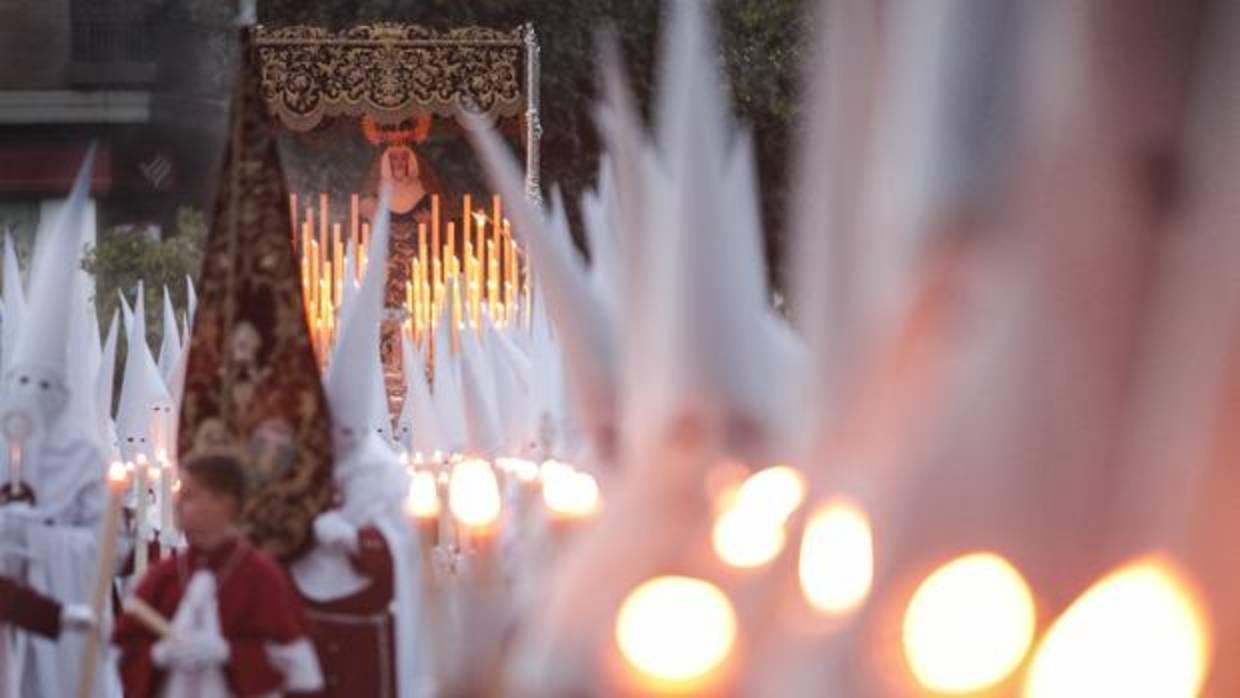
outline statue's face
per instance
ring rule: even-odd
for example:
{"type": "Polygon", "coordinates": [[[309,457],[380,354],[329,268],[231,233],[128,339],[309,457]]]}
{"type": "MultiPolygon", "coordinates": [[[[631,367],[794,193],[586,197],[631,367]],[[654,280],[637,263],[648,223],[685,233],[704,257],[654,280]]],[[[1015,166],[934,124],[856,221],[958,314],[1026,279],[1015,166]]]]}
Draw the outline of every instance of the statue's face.
{"type": "Polygon", "coordinates": [[[393,176],[397,181],[403,181],[409,178],[410,172],[410,159],[408,153],[401,151],[394,151],[391,156],[391,161],[393,176]]]}
{"type": "Polygon", "coordinates": [[[418,176],[417,163],[413,153],[406,147],[393,147],[387,151],[388,164],[390,168],[392,180],[399,183],[415,180],[418,176]]]}

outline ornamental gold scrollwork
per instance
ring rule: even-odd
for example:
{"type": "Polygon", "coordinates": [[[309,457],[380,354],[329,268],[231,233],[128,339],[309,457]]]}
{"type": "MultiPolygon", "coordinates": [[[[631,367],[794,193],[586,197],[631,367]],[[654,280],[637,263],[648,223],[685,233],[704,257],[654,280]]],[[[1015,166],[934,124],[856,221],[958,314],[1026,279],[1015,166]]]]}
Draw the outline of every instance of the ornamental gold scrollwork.
{"type": "Polygon", "coordinates": [[[276,28],[258,27],[255,39],[263,97],[273,115],[289,130],[307,131],[316,127],[326,117],[369,115],[381,124],[395,124],[418,114],[429,113],[448,118],[463,110],[495,119],[522,115],[527,105],[522,78],[526,67],[526,29],[500,30],[481,27],[458,28],[442,32],[416,25],[380,23],[351,27],[337,32],[305,25],[276,28]]]}

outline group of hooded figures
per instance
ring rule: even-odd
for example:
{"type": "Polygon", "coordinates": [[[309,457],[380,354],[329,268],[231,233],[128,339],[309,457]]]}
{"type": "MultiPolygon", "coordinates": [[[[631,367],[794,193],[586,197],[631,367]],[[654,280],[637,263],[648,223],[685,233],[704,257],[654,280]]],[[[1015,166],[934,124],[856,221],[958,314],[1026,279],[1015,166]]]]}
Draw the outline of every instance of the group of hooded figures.
{"type": "MultiPolygon", "coordinates": [[[[729,122],[704,2],[671,3],[650,135],[612,57],[604,66],[598,124],[606,150],[597,188],[580,201],[590,263],[574,250],[563,203],[554,190],[546,209],[527,199],[521,172],[497,134],[461,115],[529,256],[536,286],[531,326],[513,332],[449,327],[418,346],[402,338],[405,389],[400,415],[390,414],[380,350],[385,263],[370,262],[359,285],[346,284],[338,334],[322,385],[330,408],[332,501],[313,513],[309,546],[286,561],[287,595],[305,618],[264,653],[226,652],[230,678],[280,671],[283,689],[353,696],[478,694],[445,689],[430,648],[467,658],[489,689],[500,657],[513,696],[607,695],[614,686],[613,618],[629,590],[669,570],[711,579],[731,594],[750,652],[724,679],[733,695],[885,695],[888,664],[873,662],[863,638],[885,636],[884,597],[965,540],[1023,555],[1032,582],[1062,610],[1117,552],[1143,551],[1154,535],[1134,523],[1103,548],[1079,543],[1104,501],[1141,524],[1171,496],[1184,526],[1205,526],[1216,536],[1238,519],[1202,493],[1202,482],[1234,484],[1200,449],[1202,443],[1234,444],[1196,427],[1232,404],[1202,386],[1234,382],[1234,281],[1143,262],[1165,244],[1167,163],[1152,154],[1179,153],[1200,183],[1226,182],[1235,148],[1181,152],[1187,51],[1141,52],[1164,18],[1159,11],[1115,1],[1083,13],[1073,0],[1027,3],[827,3],[807,90],[810,118],[794,183],[794,323],[771,306],[751,142],[729,122]],[[399,453],[564,459],[594,471],[609,489],[605,510],[533,584],[512,584],[515,623],[458,623],[469,635],[453,639],[448,625],[472,613],[467,604],[436,616],[424,591],[434,573],[404,510],[408,479],[399,453]],[[918,530],[885,539],[869,603],[845,635],[799,633],[779,623],[797,589],[795,563],[739,580],[707,552],[715,503],[704,485],[718,464],[799,463],[812,500],[845,493],[873,510],[877,531],[918,530]],[[1124,440],[1129,381],[1173,392],[1194,408],[1182,419],[1156,403],[1133,432],[1148,436],[1129,488],[1115,492],[1115,452],[1124,440]],[[1211,361],[1191,361],[1171,342],[1145,347],[1140,318],[1191,334],[1211,361]],[[1116,42],[1152,70],[1109,82],[1118,63],[1091,48],[1116,42]],[[1196,447],[1194,478],[1156,436],[1196,447]],[[1168,308],[1151,309],[1140,291],[1165,285],[1168,308]],[[1077,32],[1026,32],[1030,21],[1077,32]],[[1131,361],[1138,345],[1157,360],[1131,361]],[[1019,120],[1018,96],[1035,106],[1019,120]]],[[[10,254],[4,266],[4,389],[0,424],[11,468],[0,520],[5,690],[23,696],[71,696],[85,642],[112,621],[83,607],[94,574],[107,459],[157,458],[161,446],[186,458],[184,375],[192,376],[203,307],[182,332],[169,309],[158,361],[146,344],[141,295],[127,325],[128,349],[116,419],[110,409],[117,324],[101,343],[80,261],[88,230],[89,158],[57,222],[39,234],[25,288],[10,254]],[[46,617],[32,620],[20,598],[41,598],[46,617]]],[[[1231,258],[1234,196],[1208,185],[1191,201],[1203,234],[1180,241],[1195,260],[1231,258]]],[[[1196,527],[1179,547],[1224,613],[1234,573],[1196,527]]],[[[241,647],[226,609],[238,583],[231,558],[202,563],[215,571],[223,641],[241,647]]],[[[1235,136],[1234,97],[1196,104],[1223,134],[1235,136]]],[[[128,679],[123,659],[98,673],[95,696],[116,695],[128,679]]],[[[265,233],[288,244],[287,198],[276,191],[267,200],[282,218],[265,233]]],[[[372,261],[385,256],[389,228],[381,218],[374,226],[372,261]]],[[[148,541],[178,551],[184,542],[164,531],[148,541]]],[[[1235,68],[1234,36],[1213,59],[1235,68]]],[[[1220,695],[1237,679],[1219,663],[1220,695]]],[[[217,213],[216,228],[253,222],[217,213]]],[[[1222,26],[1235,35],[1239,16],[1231,10],[1222,26]]],[[[264,118],[246,118],[245,128],[270,128],[264,118]]],[[[254,81],[255,67],[243,60],[242,81],[254,81]]],[[[1136,661],[1115,676],[1140,675],[1136,661]]],[[[291,286],[300,286],[287,249],[291,286]]]]}
{"type": "MultiPolygon", "coordinates": [[[[132,309],[122,296],[121,319],[128,343],[116,416],[111,411],[119,319],[100,342],[91,277],[80,270],[83,252],[95,235],[88,193],[94,155],[89,155],[66,202],[38,235],[28,285],[24,285],[11,241],[5,248],[4,359],[6,379],[2,415],[10,468],[6,475],[6,504],[0,508],[3,542],[0,612],[4,614],[4,697],[73,695],[88,635],[110,628],[119,606],[108,605],[97,618],[88,606],[106,501],[105,476],[109,462],[160,464],[175,449],[195,305],[193,284],[188,287],[189,307],[182,326],[164,289],[164,338],[157,358],[149,349],[142,287],[132,309]],[[48,605],[36,623],[23,617],[35,602],[48,605]]],[[[432,695],[414,640],[421,564],[404,507],[408,479],[401,453],[539,453],[558,405],[502,414],[500,406],[532,406],[530,352],[539,352],[553,368],[555,345],[544,319],[537,330],[509,339],[488,325],[486,348],[469,332],[460,356],[453,356],[446,331],[438,339],[437,389],[432,397],[424,369],[427,361],[406,335],[402,342],[406,381],[402,413],[391,419],[380,349],[385,264],[373,262],[359,285],[350,279],[339,334],[323,385],[331,408],[335,505],[313,520],[313,545],[286,567],[297,606],[304,608],[316,652],[288,651],[280,664],[301,677],[303,693],[345,696],[432,695]]],[[[135,559],[195,558],[182,535],[159,514],[159,485],[151,479],[145,492],[130,491],[125,502],[128,526],[115,563],[117,598],[136,589],[135,559]],[[135,520],[138,496],[147,497],[145,524],[135,520]]],[[[94,696],[156,695],[155,673],[176,667],[137,664],[106,661],[95,682],[94,696]]],[[[202,563],[216,571],[216,588],[205,603],[217,603],[226,619],[230,590],[262,572],[245,566],[221,572],[227,562],[210,557],[202,563]]],[[[229,670],[231,689],[244,696],[245,676],[269,670],[267,662],[233,650],[229,670]]],[[[383,220],[374,229],[373,248],[379,256],[387,245],[388,227],[383,220]]],[[[554,370],[541,377],[555,395],[561,379],[554,370]]],[[[226,622],[215,630],[229,644],[237,643],[226,622]]],[[[288,605],[276,592],[263,607],[288,605]]],[[[187,587],[182,608],[195,596],[187,587]]],[[[118,632],[129,632],[122,618],[118,632]]]]}
{"type": "MultiPolygon", "coordinates": [[[[157,358],[149,349],[142,286],[132,309],[122,296],[120,320],[128,340],[117,413],[111,411],[119,319],[100,342],[91,277],[80,270],[83,251],[95,235],[88,197],[93,155],[87,157],[68,199],[38,236],[27,286],[23,282],[11,240],[5,250],[3,423],[9,463],[1,515],[3,542],[0,612],[5,622],[2,671],[7,696],[60,696],[74,693],[87,637],[111,627],[120,605],[109,604],[97,618],[88,606],[106,500],[105,477],[108,462],[161,464],[174,449],[196,303],[192,281],[184,324],[179,323],[165,288],[163,341],[157,358]]],[[[471,332],[461,332],[461,352],[453,355],[448,331],[436,338],[439,356],[433,397],[426,378],[424,353],[404,335],[401,346],[406,378],[402,411],[394,421],[389,410],[380,347],[385,264],[370,263],[360,285],[350,279],[339,334],[323,385],[331,410],[335,505],[313,520],[313,545],[286,567],[297,606],[304,609],[316,653],[286,652],[283,664],[302,677],[304,692],[357,696],[409,696],[434,694],[415,638],[422,564],[404,507],[408,478],[403,453],[448,453],[550,455],[551,432],[561,423],[563,384],[555,354],[558,350],[542,309],[532,330],[509,338],[487,324],[484,343],[471,332]],[[545,369],[535,376],[530,359],[536,355],[545,369]]],[[[158,482],[149,479],[146,492],[130,490],[125,500],[128,525],[115,561],[117,599],[137,589],[136,559],[195,558],[179,531],[160,515],[158,482]],[[139,495],[147,498],[145,524],[136,521],[139,495]]],[[[148,662],[104,662],[91,696],[155,695],[154,667],[148,662]]],[[[268,664],[234,651],[231,679],[266,670],[268,664]]],[[[224,616],[231,588],[217,569],[217,586],[205,603],[218,603],[224,616]]],[[[386,250],[388,227],[383,220],[375,228],[372,250],[386,250]]],[[[244,567],[227,572],[240,585],[262,571],[244,567]]],[[[277,593],[264,607],[288,605],[277,593]]],[[[226,563],[212,557],[203,563],[213,569],[226,563]]],[[[181,590],[188,608],[192,587],[181,590]]]]}

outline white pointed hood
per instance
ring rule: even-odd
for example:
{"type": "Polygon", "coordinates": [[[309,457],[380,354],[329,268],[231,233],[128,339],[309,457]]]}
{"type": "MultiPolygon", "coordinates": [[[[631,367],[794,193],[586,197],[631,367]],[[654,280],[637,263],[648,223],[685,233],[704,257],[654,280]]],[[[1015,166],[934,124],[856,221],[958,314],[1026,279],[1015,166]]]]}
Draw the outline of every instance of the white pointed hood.
{"type": "MultiPolygon", "coordinates": [[[[127,338],[132,329],[134,317],[134,312],[123,292],[118,290],[119,305],[122,321],[122,330],[127,338]]],[[[138,295],[141,296],[141,289],[138,295]]]]}
{"type": "Polygon", "coordinates": [[[551,190],[551,210],[547,215],[526,201],[520,168],[498,134],[476,124],[469,132],[492,184],[508,203],[515,233],[519,235],[529,255],[539,293],[545,295],[548,310],[560,336],[575,407],[580,413],[583,426],[600,453],[613,453],[616,427],[617,391],[616,330],[591,286],[583,261],[573,248],[558,189],[551,190]]]}
{"type": "Polygon", "coordinates": [[[467,434],[465,426],[465,408],[463,403],[461,365],[460,357],[453,354],[451,346],[450,308],[445,303],[436,332],[432,397],[439,428],[440,440],[439,448],[445,453],[462,453],[467,443],[467,434]]]}
{"type": "Polygon", "coordinates": [[[506,333],[497,331],[488,319],[484,326],[486,335],[485,350],[493,370],[496,407],[499,419],[502,455],[518,454],[533,422],[531,415],[531,404],[532,371],[528,357],[506,333]]]}
{"type": "Polygon", "coordinates": [[[1,360],[5,369],[9,365],[16,349],[17,339],[25,311],[26,301],[19,263],[11,233],[5,236],[3,268],[3,290],[4,310],[1,360]]]}
{"type": "Polygon", "coordinates": [[[157,360],[157,365],[161,375],[169,385],[171,392],[171,379],[182,350],[182,345],[179,326],[169,292],[166,285],[163,290],[163,326],[161,344],[157,360]]]}
{"type": "Polygon", "coordinates": [[[501,455],[502,438],[499,413],[496,402],[494,373],[488,356],[474,332],[467,330],[461,332],[461,380],[466,432],[466,453],[488,459],[501,455]]]}
{"type": "Polygon", "coordinates": [[[567,455],[560,450],[565,445],[569,426],[564,405],[566,401],[562,355],[539,293],[534,298],[532,324],[528,340],[531,386],[528,406],[526,430],[521,456],[536,461],[567,455]]]}
{"type": "Polygon", "coordinates": [[[122,456],[130,462],[140,453],[153,460],[159,447],[170,448],[170,420],[174,419],[172,398],[150,352],[145,333],[144,289],[140,282],[131,328],[128,334],[126,363],[117,415],[117,428],[122,456]]]}
{"type": "Polygon", "coordinates": [[[70,409],[75,419],[86,425],[93,425],[87,429],[92,436],[98,436],[100,447],[108,445],[103,439],[103,433],[93,427],[100,423],[97,391],[93,389],[96,383],[103,359],[103,351],[99,334],[99,327],[94,300],[94,280],[85,281],[79,278],[70,321],[70,352],[67,373],[69,386],[73,388],[70,398],[70,409]]]}
{"type": "Polygon", "coordinates": [[[660,242],[639,249],[643,296],[634,300],[647,319],[629,333],[632,360],[624,386],[626,425],[632,428],[626,446],[643,466],[659,467],[646,456],[680,426],[692,425],[704,434],[706,450],[754,464],[770,462],[773,448],[780,445],[780,393],[772,383],[773,335],[768,331],[769,309],[752,155],[748,139],[736,135],[728,119],[713,49],[716,44],[702,2],[676,3],[665,38],[664,63],[656,113],[656,139],[668,182],[654,180],[644,196],[651,205],[645,222],[652,238],[660,242]]]}
{"type": "Polygon", "coordinates": [[[619,223],[620,219],[614,171],[610,158],[605,155],[600,160],[597,190],[583,194],[580,207],[590,259],[589,282],[609,318],[618,318],[621,309],[623,274],[623,254],[620,246],[619,223]]]}
{"type": "Polygon", "coordinates": [[[350,308],[352,307],[360,289],[356,274],[353,270],[356,268],[355,251],[351,246],[346,243],[345,250],[344,268],[346,271],[341,280],[341,300],[337,318],[338,326],[342,327],[344,323],[350,308]]]}
{"type": "Polygon", "coordinates": [[[9,370],[24,366],[47,371],[62,381],[66,381],[70,323],[77,294],[76,289],[83,252],[84,219],[87,212],[90,181],[95,159],[95,148],[92,144],[78,173],[68,199],[47,239],[38,241],[32,262],[28,304],[23,318],[12,359],[8,364],[9,370]]]}
{"type": "Polygon", "coordinates": [[[181,345],[183,349],[187,349],[189,344],[189,339],[192,335],[192,329],[197,307],[197,296],[192,277],[187,275],[186,280],[186,302],[185,325],[182,331],[181,340],[181,345]]]}
{"type": "Polygon", "coordinates": [[[116,436],[112,413],[118,333],[119,313],[114,311],[101,352],[101,357],[94,383],[95,389],[95,416],[102,442],[108,451],[116,447],[112,440],[116,436]]]}
{"type": "MultiPolygon", "coordinates": [[[[388,216],[378,217],[373,233],[373,253],[361,287],[347,312],[343,314],[332,360],[328,369],[325,386],[338,439],[344,438],[337,457],[343,459],[353,440],[387,425],[385,432],[390,432],[390,415],[386,405],[380,350],[380,339],[389,230],[388,216]],[[345,430],[351,430],[351,439],[345,430]]],[[[386,186],[376,210],[386,211],[390,192],[386,186]]]]}
{"type": "Polygon", "coordinates": [[[424,458],[441,448],[438,421],[425,373],[425,358],[419,349],[411,342],[406,334],[402,332],[402,353],[405,381],[404,399],[397,429],[397,437],[402,447],[412,454],[422,454],[424,458]]]}

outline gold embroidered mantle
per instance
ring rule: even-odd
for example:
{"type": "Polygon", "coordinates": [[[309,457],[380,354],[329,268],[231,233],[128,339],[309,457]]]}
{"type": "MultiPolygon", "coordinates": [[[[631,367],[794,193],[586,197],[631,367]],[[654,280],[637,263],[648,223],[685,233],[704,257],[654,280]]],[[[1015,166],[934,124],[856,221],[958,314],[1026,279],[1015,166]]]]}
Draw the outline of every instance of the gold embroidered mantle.
{"type": "Polygon", "coordinates": [[[532,27],[502,30],[479,27],[460,28],[442,32],[415,25],[382,23],[347,28],[337,33],[321,28],[302,25],[269,29],[258,26],[256,40],[263,96],[272,114],[289,130],[309,131],[327,117],[370,115],[381,123],[396,124],[417,114],[430,113],[449,118],[461,109],[493,118],[519,116],[526,105],[522,76],[526,66],[527,42],[532,39],[532,27]]]}
{"type": "Polygon", "coordinates": [[[282,559],[292,559],[313,543],[312,528],[315,517],[330,505],[333,492],[331,422],[303,311],[299,270],[290,245],[288,195],[276,141],[276,129],[262,104],[248,33],[243,38],[243,57],[233,101],[228,143],[198,288],[200,298],[191,337],[179,432],[179,452],[186,455],[220,449],[244,453],[252,492],[241,517],[253,542],[282,559]]]}

